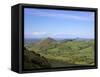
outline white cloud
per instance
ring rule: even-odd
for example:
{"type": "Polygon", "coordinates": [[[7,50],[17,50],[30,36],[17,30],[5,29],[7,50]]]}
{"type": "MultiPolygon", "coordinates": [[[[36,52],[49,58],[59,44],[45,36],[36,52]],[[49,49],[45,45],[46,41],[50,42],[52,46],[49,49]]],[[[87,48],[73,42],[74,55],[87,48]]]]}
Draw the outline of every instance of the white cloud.
{"type": "MultiPolygon", "coordinates": [[[[73,34],[67,33],[56,33],[51,35],[54,35],[52,36],[61,35],[71,35],[73,34]]],[[[76,35],[75,32],[73,35],[76,35]]]]}
{"type": "MultiPolygon", "coordinates": [[[[72,35],[72,34],[64,33],[52,33],[40,32],[32,32],[32,35],[39,36],[43,36],[41,35],[45,36],[43,35],[50,37],[48,36],[52,36],[65,35],[72,35]]],[[[73,35],[77,35],[75,34],[73,34],[73,35]]]]}
{"type": "Polygon", "coordinates": [[[47,33],[45,32],[32,32],[32,35],[45,35],[47,33]]]}
{"type": "MultiPolygon", "coordinates": [[[[48,12],[37,11],[39,12],[34,12],[29,14],[34,14],[40,16],[52,17],[59,18],[71,19],[78,20],[91,21],[89,20],[92,20],[87,17],[82,16],[78,15],[73,15],[75,14],[71,15],[73,14],[65,14],[52,12],[48,13],[48,12]]],[[[93,14],[94,15],[90,17],[92,17],[95,15],[93,14]]]]}

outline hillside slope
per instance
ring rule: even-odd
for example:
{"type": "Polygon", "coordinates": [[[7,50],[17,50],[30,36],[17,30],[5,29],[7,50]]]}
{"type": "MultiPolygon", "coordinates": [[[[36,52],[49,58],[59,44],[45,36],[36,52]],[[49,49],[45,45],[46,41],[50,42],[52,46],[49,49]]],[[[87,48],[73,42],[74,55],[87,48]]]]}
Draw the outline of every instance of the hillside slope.
{"type": "Polygon", "coordinates": [[[46,68],[50,68],[51,66],[48,62],[45,57],[41,56],[41,55],[34,52],[35,51],[30,51],[25,48],[24,49],[24,69],[33,69],[46,68]]]}

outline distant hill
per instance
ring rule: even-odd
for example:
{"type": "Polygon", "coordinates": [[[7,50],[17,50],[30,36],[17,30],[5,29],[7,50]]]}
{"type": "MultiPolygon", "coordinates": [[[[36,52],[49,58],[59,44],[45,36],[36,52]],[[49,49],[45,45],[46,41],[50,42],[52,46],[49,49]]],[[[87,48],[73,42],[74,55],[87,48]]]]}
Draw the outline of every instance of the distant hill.
{"type": "Polygon", "coordinates": [[[40,51],[38,52],[45,51],[48,49],[53,48],[56,46],[56,40],[55,40],[52,38],[48,38],[50,37],[43,39],[35,43],[34,42],[34,46],[33,44],[31,48],[30,46],[31,49],[29,50],[35,50],[36,52],[40,51]]]}
{"type": "Polygon", "coordinates": [[[57,41],[52,38],[49,37],[44,39],[39,41],[38,44],[49,44],[53,42],[55,42],[57,41]]]}
{"type": "Polygon", "coordinates": [[[26,50],[28,49],[24,48],[24,69],[33,69],[46,68],[50,68],[52,66],[48,63],[47,59],[39,54],[35,53],[37,52],[26,50]]]}
{"type": "Polygon", "coordinates": [[[41,40],[42,39],[32,38],[28,38],[24,39],[25,46],[26,45],[27,45],[35,43],[41,40]]]}

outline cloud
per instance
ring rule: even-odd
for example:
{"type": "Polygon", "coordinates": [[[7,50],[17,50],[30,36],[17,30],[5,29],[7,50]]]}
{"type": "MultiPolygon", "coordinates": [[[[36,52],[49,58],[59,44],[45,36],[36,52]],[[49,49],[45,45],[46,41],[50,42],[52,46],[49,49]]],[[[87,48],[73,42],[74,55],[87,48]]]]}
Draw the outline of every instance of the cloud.
{"type": "MultiPolygon", "coordinates": [[[[91,13],[90,16],[86,17],[88,16],[82,16],[81,14],[81,16],[77,14],[72,14],[65,12],[67,13],[59,13],[58,11],[58,13],[54,11],[54,12],[49,11],[51,12],[47,11],[34,11],[36,12],[31,12],[28,14],[33,15],[43,16],[50,17],[59,18],[70,19],[79,20],[90,21],[92,19],[90,18],[94,16],[94,13],[91,13]]],[[[80,13],[79,12],[79,14],[80,14],[80,13]]]]}
{"type": "Polygon", "coordinates": [[[57,38],[78,38],[76,37],[85,38],[83,37],[88,38],[93,38],[95,36],[93,34],[81,33],[83,34],[78,33],[80,34],[73,33],[75,34],[60,32],[62,33],[58,32],[60,33],[54,33],[40,32],[33,32],[31,33],[25,33],[25,37],[32,38],[44,38],[48,37],[57,38]]]}
{"type": "MultiPolygon", "coordinates": [[[[53,33],[41,32],[32,32],[31,35],[38,36],[49,36],[47,37],[54,36],[60,36],[63,35],[61,36],[66,35],[72,35],[72,34],[64,33],[53,33]]],[[[77,35],[75,34],[73,34],[73,35],[77,35]]]]}
{"type": "Polygon", "coordinates": [[[45,32],[32,32],[32,35],[45,35],[47,33],[45,32]]]}

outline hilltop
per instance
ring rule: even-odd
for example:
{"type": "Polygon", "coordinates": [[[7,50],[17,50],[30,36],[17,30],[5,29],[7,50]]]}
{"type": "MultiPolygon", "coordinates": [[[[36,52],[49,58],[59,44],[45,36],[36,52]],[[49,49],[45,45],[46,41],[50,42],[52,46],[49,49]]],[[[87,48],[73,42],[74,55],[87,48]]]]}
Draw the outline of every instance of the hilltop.
{"type": "Polygon", "coordinates": [[[35,50],[35,52],[37,52],[46,51],[47,49],[54,48],[56,45],[56,40],[55,40],[52,38],[48,37],[48,38],[43,39],[35,43],[33,44],[35,45],[31,45],[30,50],[35,50]]]}

